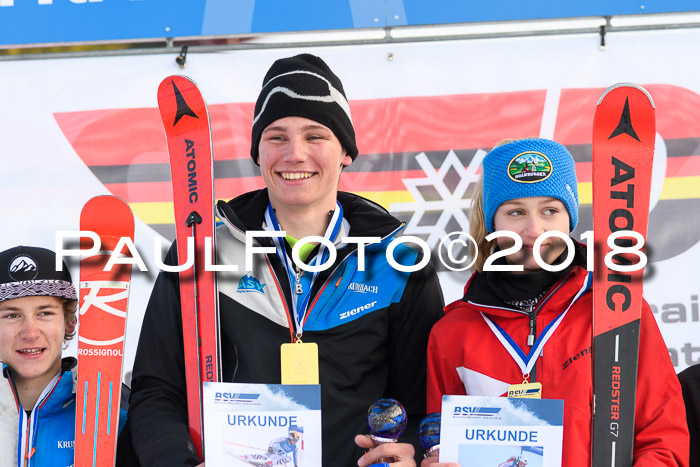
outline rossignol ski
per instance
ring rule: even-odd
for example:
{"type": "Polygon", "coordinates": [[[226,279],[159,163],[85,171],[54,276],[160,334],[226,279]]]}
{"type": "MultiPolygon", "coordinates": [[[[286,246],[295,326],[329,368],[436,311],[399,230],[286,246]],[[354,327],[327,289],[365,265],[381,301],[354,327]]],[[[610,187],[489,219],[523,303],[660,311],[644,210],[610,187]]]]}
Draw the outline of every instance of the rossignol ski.
{"type": "Polygon", "coordinates": [[[119,407],[121,391],[123,353],[131,268],[128,249],[122,239],[129,239],[133,244],[134,230],[134,218],[128,205],[119,198],[112,196],[98,196],[89,200],[83,207],[80,218],[80,231],[92,231],[100,238],[100,244],[96,246],[90,238],[81,237],[81,251],[97,247],[94,254],[80,260],[80,297],[78,339],[78,370],[76,407],[75,467],[112,467],[114,463],[119,420],[119,407]],[[114,251],[116,264],[109,271],[105,270],[108,262],[114,251]]]}
{"type": "Polygon", "coordinates": [[[201,459],[203,451],[202,409],[201,400],[202,381],[220,382],[220,365],[217,292],[214,271],[210,270],[214,260],[214,236],[213,158],[208,110],[200,91],[192,80],[183,76],[170,76],[162,81],[158,90],[158,103],[167,141],[172,180],[178,258],[181,265],[190,264],[188,268],[180,272],[180,285],[189,425],[191,437],[201,459]]]}
{"type": "Polygon", "coordinates": [[[596,107],[593,126],[593,222],[595,246],[593,297],[593,358],[594,400],[592,465],[598,467],[607,466],[624,467],[632,465],[639,336],[642,301],[642,284],[643,266],[646,262],[643,245],[646,241],[655,137],[655,108],[650,95],[641,87],[631,84],[619,84],[606,89],[596,107]],[[610,268],[605,264],[606,256],[618,267],[610,268]],[[623,231],[632,231],[638,234],[636,240],[630,233],[616,234],[623,231]],[[623,235],[616,239],[612,235],[623,235]]]}

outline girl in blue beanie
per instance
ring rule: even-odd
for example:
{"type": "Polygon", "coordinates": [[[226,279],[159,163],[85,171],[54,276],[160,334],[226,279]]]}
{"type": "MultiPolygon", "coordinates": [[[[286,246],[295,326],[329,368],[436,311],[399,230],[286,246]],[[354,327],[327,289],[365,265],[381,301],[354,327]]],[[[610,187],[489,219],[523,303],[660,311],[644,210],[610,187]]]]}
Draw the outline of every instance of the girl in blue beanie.
{"type": "MultiPolygon", "coordinates": [[[[470,232],[477,245],[474,272],[466,285],[464,298],[445,307],[446,315],[431,330],[428,351],[427,412],[440,412],[442,395],[507,396],[510,386],[525,383],[543,398],[564,399],[563,466],[591,466],[591,430],[593,401],[592,370],[592,276],[586,269],[586,246],[566,238],[578,223],[578,190],[573,158],[564,146],[544,138],[501,141],[484,159],[482,179],[477,189],[470,218],[470,232]],[[513,253],[505,251],[517,242],[510,236],[501,236],[488,242],[485,236],[498,231],[510,231],[522,240],[522,246],[513,253]]],[[[641,322],[635,426],[634,465],[683,466],[688,464],[689,440],[680,388],[666,348],[648,304],[644,302],[641,322]]],[[[432,464],[435,460],[426,460],[422,465],[432,464]]]]}

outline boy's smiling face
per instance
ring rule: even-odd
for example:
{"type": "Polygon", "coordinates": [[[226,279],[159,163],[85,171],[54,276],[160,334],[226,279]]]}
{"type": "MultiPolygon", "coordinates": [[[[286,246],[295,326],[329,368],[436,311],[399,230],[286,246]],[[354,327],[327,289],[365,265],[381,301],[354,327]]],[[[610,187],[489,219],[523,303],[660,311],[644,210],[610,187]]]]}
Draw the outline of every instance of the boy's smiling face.
{"type": "Polygon", "coordinates": [[[0,359],[13,369],[13,376],[18,387],[30,384],[47,384],[60,370],[64,337],[66,332],[63,303],[60,298],[49,296],[28,296],[0,302],[0,359]]]}

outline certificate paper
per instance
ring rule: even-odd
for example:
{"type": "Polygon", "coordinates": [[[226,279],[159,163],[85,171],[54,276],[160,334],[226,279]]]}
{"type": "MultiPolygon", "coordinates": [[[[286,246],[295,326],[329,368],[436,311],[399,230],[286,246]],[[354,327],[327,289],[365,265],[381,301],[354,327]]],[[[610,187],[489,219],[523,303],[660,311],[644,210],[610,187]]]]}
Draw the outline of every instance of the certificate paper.
{"type": "Polygon", "coordinates": [[[321,422],[320,385],[276,385],[205,382],[203,386],[204,426],[204,447],[207,467],[228,466],[237,467],[262,466],[307,467],[321,465],[321,422]]]}
{"type": "Polygon", "coordinates": [[[563,401],[550,399],[512,399],[500,397],[465,396],[443,396],[442,405],[440,441],[440,462],[458,462],[461,467],[483,466],[494,467],[561,467],[563,435],[563,401]]]}

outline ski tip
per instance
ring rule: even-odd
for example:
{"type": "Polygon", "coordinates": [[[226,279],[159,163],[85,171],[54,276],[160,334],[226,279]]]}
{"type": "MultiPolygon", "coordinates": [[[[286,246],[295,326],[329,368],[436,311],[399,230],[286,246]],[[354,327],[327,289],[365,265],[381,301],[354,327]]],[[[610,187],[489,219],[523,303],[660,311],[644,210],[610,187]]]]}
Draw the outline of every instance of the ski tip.
{"type": "Polygon", "coordinates": [[[167,100],[172,94],[173,88],[182,88],[187,87],[185,83],[188,83],[196,88],[198,88],[197,84],[190,77],[183,75],[169,75],[160,82],[157,92],[159,107],[163,104],[163,100],[167,100]]]}
{"type": "Polygon", "coordinates": [[[158,95],[160,96],[163,91],[171,86],[171,84],[182,77],[181,75],[169,75],[161,80],[158,87],[158,95]]]}
{"type": "Polygon", "coordinates": [[[624,82],[622,83],[618,83],[611,86],[606,89],[600,97],[596,105],[597,106],[601,104],[607,94],[614,90],[618,88],[631,88],[636,89],[644,93],[648,99],[651,105],[651,107],[655,109],[655,105],[652,97],[646,89],[639,85],[632,83],[628,83],[624,82]]]}
{"type": "Polygon", "coordinates": [[[132,213],[131,209],[128,203],[122,198],[118,196],[110,194],[106,194],[104,195],[98,195],[91,198],[84,204],[83,209],[93,207],[93,206],[99,209],[109,208],[113,209],[117,209],[122,208],[130,213],[132,213]]]}
{"type": "Polygon", "coordinates": [[[160,88],[164,86],[170,85],[171,82],[181,82],[184,80],[188,81],[197,86],[196,82],[191,78],[185,75],[173,74],[175,75],[170,75],[161,80],[159,87],[160,88]]]}
{"type": "Polygon", "coordinates": [[[118,237],[130,236],[133,239],[135,224],[133,213],[128,203],[116,196],[112,195],[100,195],[90,199],[84,204],[80,214],[80,231],[98,231],[101,237],[112,235],[118,237]]]}

